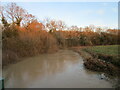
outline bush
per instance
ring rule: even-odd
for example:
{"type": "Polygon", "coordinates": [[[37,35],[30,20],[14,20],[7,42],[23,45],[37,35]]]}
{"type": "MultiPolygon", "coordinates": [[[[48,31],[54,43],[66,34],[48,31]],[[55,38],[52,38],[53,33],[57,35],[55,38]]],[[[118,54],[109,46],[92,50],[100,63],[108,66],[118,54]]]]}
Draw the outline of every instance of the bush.
{"type": "Polygon", "coordinates": [[[2,41],[3,45],[2,49],[3,47],[3,65],[5,65],[9,63],[14,62],[17,57],[21,57],[32,56],[39,54],[45,53],[54,52],[58,49],[56,40],[51,34],[44,30],[41,30],[37,31],[33,29],[35,28],[30,28],[33,30],[28,30],[25,28],[18,28],[16,29],[15,27],[15,29],[3,31],[3,32],[6,37],[5,36],[3,40],[2,41]],[[17,30],[17,34],[15,35],[13,35],[14,34],[12,30],[17,30]],[[7,34],[11,36],[6,36],[7,34]],[[11,34],[12,32],[12,35],[11,34]]]}

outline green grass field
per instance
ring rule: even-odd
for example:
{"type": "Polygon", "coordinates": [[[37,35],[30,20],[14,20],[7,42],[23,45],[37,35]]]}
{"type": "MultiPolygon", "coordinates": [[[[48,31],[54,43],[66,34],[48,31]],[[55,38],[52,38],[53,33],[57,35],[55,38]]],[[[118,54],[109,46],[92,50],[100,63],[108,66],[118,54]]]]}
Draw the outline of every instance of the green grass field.
{"type": "Polygon", "coordinates": [[[120,45],[109,45],[105,46],[95,46],[87,48],[85,49],[88,51],[95,53],[109,55],[119,55],[120,54],[120,50],[119,49],[120,45]]]}

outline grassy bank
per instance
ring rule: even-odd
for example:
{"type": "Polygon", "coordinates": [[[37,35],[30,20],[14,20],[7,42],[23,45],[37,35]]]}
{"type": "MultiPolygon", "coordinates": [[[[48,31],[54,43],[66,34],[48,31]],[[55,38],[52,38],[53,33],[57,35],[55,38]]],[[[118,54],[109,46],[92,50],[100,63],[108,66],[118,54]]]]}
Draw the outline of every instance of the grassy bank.
{"type": "Polygon", "coordinates": [[[104,72],[110,75],[114,76],[118,76],[120,72],[120,64],[119,59],[120,61],[119,57],[119,53],[118,49],[119,45],[108,45],[106,46],[100,46],[84,47],[76,47],[72,48],[72,49],[80,54],[84,59],[84,66],[88,69],[101,72],[104,72]]]}
{"type": "Polygon", "coordinates": [[[115,65],[116,66],[120,67],[120,53],[119,49],[120,45],[107,45],[105,46],[98,46],[86,48],[82,49],[84,50],[91,54],[94,58],[96,58],[104,60],[107,62],[109,62],[115,65]]]}

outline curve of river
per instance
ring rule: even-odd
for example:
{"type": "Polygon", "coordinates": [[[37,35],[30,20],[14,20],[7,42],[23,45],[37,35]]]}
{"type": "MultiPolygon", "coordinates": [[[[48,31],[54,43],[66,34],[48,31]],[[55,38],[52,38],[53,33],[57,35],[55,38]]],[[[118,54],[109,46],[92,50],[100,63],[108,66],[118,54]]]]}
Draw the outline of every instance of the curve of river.
{"type": "Polygon", "coordinates": [[[102,79],[100,79],[100,73],[90,71],[84,68],[83,64],[83,60],[81,56],[77,53],[70,50],[61,50],[54,54],[43,54],[38,56],[26,58],[23,58],[26,60],[22,60],[22,61],[15,64],[12,64],[7,67],[3,70],[3,75],[5,78],[5,88],[110,88],[112,87],[112,83],[108,80],[102,79]]]}

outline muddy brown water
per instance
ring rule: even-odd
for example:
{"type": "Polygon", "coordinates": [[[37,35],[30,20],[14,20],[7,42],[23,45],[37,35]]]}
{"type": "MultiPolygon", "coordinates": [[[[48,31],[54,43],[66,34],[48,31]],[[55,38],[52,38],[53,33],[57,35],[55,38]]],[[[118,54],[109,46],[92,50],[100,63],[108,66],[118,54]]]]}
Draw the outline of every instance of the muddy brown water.
{"type": "Polygon", "coordinates": [[[113,86],[113,82],[110,81],[112,80],[102,79],[101,80],[102,75],[101,73],[90,71],[84,68],[83,61],[82,57],[77,53],[70,50],[61,50],[54,54],[43,54],[38,56],[26,58],[20,62],[16,63],[17,64],[12,64],[3,69],[3,75],[5,79],[5,88],[110,88],[113,86]]]}

